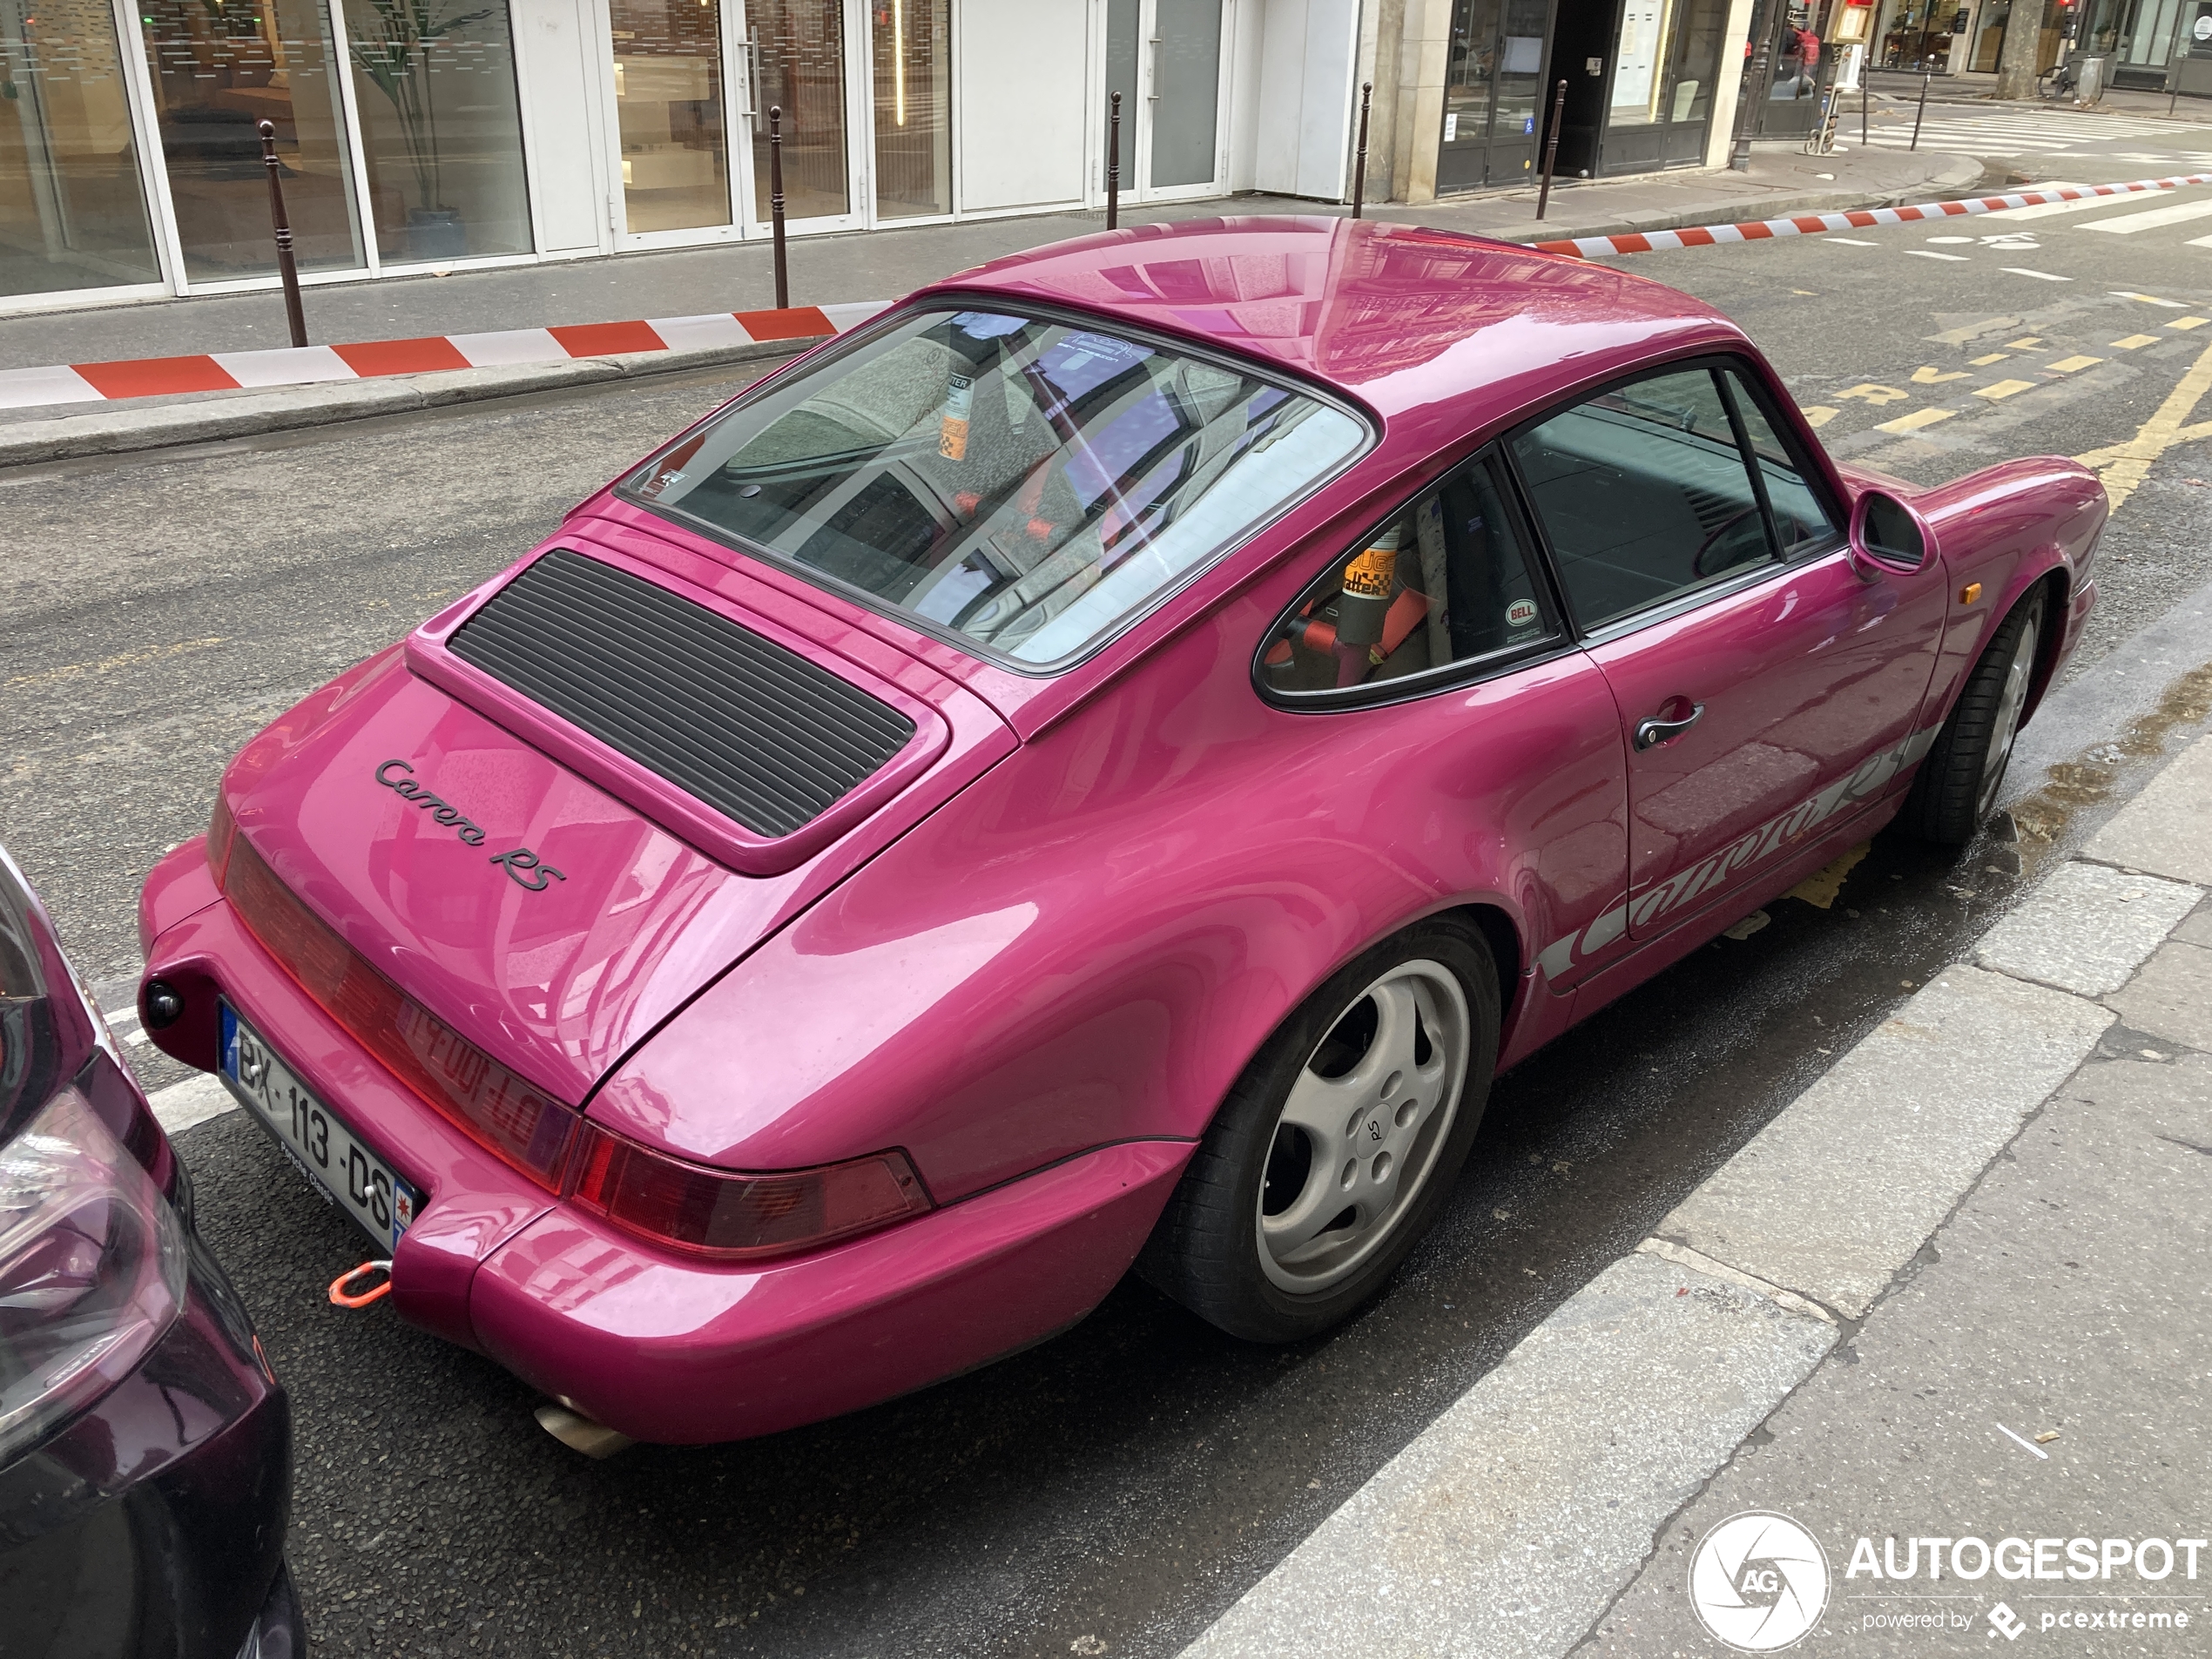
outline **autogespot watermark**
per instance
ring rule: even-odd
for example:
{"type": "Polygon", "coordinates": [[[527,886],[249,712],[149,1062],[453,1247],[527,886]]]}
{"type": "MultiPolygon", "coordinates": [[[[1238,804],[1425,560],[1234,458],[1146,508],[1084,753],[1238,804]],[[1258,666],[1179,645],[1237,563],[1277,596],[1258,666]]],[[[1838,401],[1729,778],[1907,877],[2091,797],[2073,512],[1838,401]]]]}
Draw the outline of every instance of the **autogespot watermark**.
{"type": "Polygon", "coordinates": [[[2203,1593],[2194,1588],[2202,1570],[2212,1573],[2212,1541],[2188,1537],[1984,1537],[1892,1534],[1855,1539],[1841,1581],[1832,1581],[1825,1549],[1808,1527],[1779,1513],[1752,1511],[1729,1517],[1706,1533],[1691,1558],[1689,1587],[1691,1605],[1709,1634],[1728,1647],[1749,1653],[1775,1652],[1794,1645],[1821,1623],[1834,1592],[1844,1630],[1831,1622],[1828,1634],[1941,1632],[2007,1645],[2027,1635],[2049,1632],[2177,1636],[2206,1625],[2203,1593]],[[2025,1613],[2004,1600],[1982,1600],[2000,1583],[2025,1613]]]}

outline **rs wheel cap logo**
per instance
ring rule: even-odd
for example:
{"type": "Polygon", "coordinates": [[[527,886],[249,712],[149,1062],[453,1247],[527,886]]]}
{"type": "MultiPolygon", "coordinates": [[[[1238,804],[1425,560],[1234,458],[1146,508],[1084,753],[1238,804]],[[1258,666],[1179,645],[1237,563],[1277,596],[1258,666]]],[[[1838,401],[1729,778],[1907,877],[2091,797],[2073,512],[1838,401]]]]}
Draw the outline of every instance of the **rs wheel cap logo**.
{"type": "Polygon", "coordinates": [[[1770,1653],[1792,1645],[1811,1631],[1824,1612],[1830,1591],[1830,1573],[1824,1553],[1811,1534],[1788,1517],[1769,1512],[1747,1512],[1727,1519],[1712,1528],[1700,1542],[1690,1563],[1689,1589],[1691,1604],[1708,1632],[1723,1644],[1744,1652],[1770,1653]]]}

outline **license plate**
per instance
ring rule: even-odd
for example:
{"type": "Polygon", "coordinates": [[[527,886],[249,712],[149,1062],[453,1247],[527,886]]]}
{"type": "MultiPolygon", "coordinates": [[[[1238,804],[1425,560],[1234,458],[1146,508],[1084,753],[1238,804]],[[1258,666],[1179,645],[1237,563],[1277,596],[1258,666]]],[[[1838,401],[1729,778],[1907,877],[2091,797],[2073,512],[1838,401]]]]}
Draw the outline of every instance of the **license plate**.
{"type": "Polygon", "coordinates": [[[414,1218],[421,1198],[417,1190],[391,1170],[336,1112],[311,1093],[252,1027],[226,1003],[221,1008],[220,1074],[233,1091],[274,1135],[294,1165],[324,1199],[351,1216],[365,1228],[387,1259],[414,1218]]]}

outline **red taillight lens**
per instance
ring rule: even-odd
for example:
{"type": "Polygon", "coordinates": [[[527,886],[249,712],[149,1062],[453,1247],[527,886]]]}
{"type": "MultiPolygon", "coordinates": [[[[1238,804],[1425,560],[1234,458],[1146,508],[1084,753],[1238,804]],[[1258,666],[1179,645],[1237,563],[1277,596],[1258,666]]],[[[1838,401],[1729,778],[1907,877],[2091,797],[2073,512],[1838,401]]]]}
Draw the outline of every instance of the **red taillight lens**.
{"type": "Polygon", "coordinates": [[[408,1088],[496,1156],[550,1191],[561,1189],[569,1148],[582,1123],[574,1110],[551,1099],[474,1047],[384,980],[275,878],[248,842],[234,838],[224,879],[224,891],[248,929],[315,1001],[408,1088]]]}
{"type": "Polygon", "coordinates": [[[213,879],[219,888],[223,885],[226,866],[235,833],[235,823],[226,798],[219,790],[206,838],[206,854],[213,879]]]}
{"type": "Polygon", "coordinates": [[[732,1260],[790,1253],[867,1231],[931,1209],[931,1201],[905,1156],[894,1150],[819,1168],[769,1174],[738,1173],[689,1164],[624,1141],[587,1123],[570,1196],[574,1202],[634,1232],[697,1254],[732,1260]]]}
{"type": "MultiPolygon", "coordinates": [[[[933,1203],[905,1155],[895,1150],[815,1169],[762,1174],[734,1172],[691,1164],[616,1136],[537,1090],[403,995],[277,880],[247,840],[227,833],[220,879],[224,892],[248,930],[317,1003],[412,1091],[491,1152],[537,1184],[642,1237],[685,1252],[721,1260],[756,1259],[819,1247],[930,1210],[933,1203]]],[[[219,806],[216,827],[229,832],[229,814],[219,806]]],[[[217,833],[210,829],[211,864],[217,833]]]]}

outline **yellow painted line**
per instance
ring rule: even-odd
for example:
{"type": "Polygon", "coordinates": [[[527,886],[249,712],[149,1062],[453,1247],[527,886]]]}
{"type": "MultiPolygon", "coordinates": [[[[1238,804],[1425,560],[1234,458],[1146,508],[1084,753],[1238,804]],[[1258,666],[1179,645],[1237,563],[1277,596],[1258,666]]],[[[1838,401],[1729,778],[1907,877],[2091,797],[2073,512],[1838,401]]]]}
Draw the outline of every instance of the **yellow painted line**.
{"type": "Polygon", "coordinates": [[[2098,357],[2077,354],[2051,363],[2048,367],[2051,371],[2064,373],[2072,373],[2100,363],[2107,360],[2098,357]]]}
{"type": "Polygon", "coordinates": [[[1891,402],[1907,400],[1911,395],[1903,389],[1874,383],[1862,383],[1835,394],[1839,401],[1862,399],[1878,407],[1891,402]]]}
{"type": "Polygon", "coordinates": [[[1879,431],[1903,434],[1920,429],[1952,416],[1957,411],[1940,408],[1923,408],[1878,425],[1875,429],[1879,431]]]}
{"type": "Polygon", "coordinates": [[[2183,424],[2212,386],[2212,347],[2208,347],[2130,442],[2092,453],[2095,458],[2081,457],[2081,464],[2097,467],[2113,509],[2116,511],[2146,477],[2152,463],[2168,448],[2212,435],[2212,421],[2189,427],[2183,424]]]}
{"type": "Polygon", "coordinates": [[[2009,354],[2003,352],[1995,352],[1970,361],[1973,367],[1986,367],[2008,360],[2009,354]]]}
{"type": "Polygon", "coordinates": [[[2114,296],[2165,307],[2178,309],[2185,308],[2182,303],[2133,291],[2111,291],[2114,296]]]}
{"type": "Polygon", "coordinates": [[[1836,417],[1839,411],[1834,408],[1826,406],[1801,407],[1800,412],[1810,426],[1817,429],[1823,427],[1836,417]]]}
{"type": "Polygon", "coordinates": [[[2002,399],[2034,388],[2035,383],[2017,380],[2006,380],[1976,390],[1973,395],[1993,400],[2002,399]]]}
{"type": "Polygon", "coordinates": [[[104,675],[119,668],[138,666],[214,647],[226,643],[226,637],[208,637],[125,653],[95,661],[68,664],[44,671],[10,677],[0,684],[10,688],[24,688],[60,682],[88,675],[104,675]]]}
{"type": "Polygon", "coordinates": [[[2040,347],[2043,343],[2041,338],[2031,336],[2007,342],[2007,349],[2027,349],[2040,347]]]}
{"type": "Polygon", "coordinates": [[[2157,342],[2159,336],[2138,334],[2109,342],[2110,347],[2119,349],[2132,350],[2157,342]]]}
{"type": "Polygon", "coordinates": [[[1924,366],[1914,370],[1911,377],[1912,384],[1936,384],[1966,377],[1966,371],[1940,372],[1932,367],[1924,366]]]}
{"type": "Polygon", "coordinates": [[[2186,331],[2203,326],[2212,320],[2193,315],[2170,320],[2165,326],[2170,328],[2186,331]]]}
{"type": "Polygon", "coordinates": [[[1932,342],[1953,345],[1964,345],[1985,334],[2017,326],[2023,319],[2016,315],[1988,318],[1976,323],[1946,331],[1927,338],[1932,342]]]}

